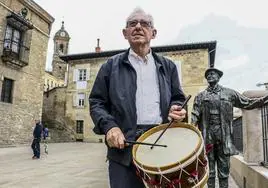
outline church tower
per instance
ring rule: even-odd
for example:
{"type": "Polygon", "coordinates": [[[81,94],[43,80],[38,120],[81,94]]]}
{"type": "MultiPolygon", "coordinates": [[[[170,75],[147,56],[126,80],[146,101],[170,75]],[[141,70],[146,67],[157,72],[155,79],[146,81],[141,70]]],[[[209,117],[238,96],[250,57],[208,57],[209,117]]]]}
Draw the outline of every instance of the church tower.
{"type": "Polygon", "coordinates": [[[52,75],[59,79],[65,80],[65,73],[67,70],[67,66],[65,62],[59,58],[59,56],[68,54],[69,41],[70,39],[68,32],[65,30],[64,26],[64,22],[62,22],[62,24],[61,29],[57,31],[54,37],[54,49],[52,65],[52,75]]]}

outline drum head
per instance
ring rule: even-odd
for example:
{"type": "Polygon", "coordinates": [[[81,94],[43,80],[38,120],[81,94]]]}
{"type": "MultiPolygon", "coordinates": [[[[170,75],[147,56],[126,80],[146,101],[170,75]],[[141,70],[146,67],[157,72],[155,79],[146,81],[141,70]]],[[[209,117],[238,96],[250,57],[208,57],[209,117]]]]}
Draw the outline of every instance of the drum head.
{"type": "MultiPolygon", "coordinates": [[[[150,146],[144,145],[135,145],[133,148],[133,160],[141,166],[149,169],[154,168],[160,169],[162,168],[167,169],[172,166],[180,164],[184,162],[191,157],[197,152],[200,147],[202,139],[200,133],[196,128],[191,125],[182,123],[174,123],[162,136],[156,144],[160,144],[167,145],[167,147],[159,147],[155,146],[152,150],[150,146]]],[[[138,141],[152,143],[156,142],[155,141],[167,125],[160,125],[148,131],[138,139],[138,141]]]]}

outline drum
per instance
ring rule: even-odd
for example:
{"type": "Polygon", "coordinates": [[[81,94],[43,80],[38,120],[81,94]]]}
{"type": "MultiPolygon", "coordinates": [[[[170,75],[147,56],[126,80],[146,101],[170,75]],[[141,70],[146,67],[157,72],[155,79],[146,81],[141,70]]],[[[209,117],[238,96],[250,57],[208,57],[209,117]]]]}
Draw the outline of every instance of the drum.
{"type": "MultiPolygon", "coordinates": [[[[177,188],[204,187],[208,179],[208,163],[205,151],[203,138],[200,131],[192,125],[175,121],[166,131],[159,140],[157,144],[167,145],[167,147],[162,147],[154,146],[151,150],[151,146],[137,144],[133,146],[132,154],[133,156],[133,161],[137,169],[137,174],[143,181],[147,188],[177,188]]],[[[137,142],[141,142],[154,143],[158,137],[168,124],[163,124],[150,129],[138,138],[137,142]]]]}

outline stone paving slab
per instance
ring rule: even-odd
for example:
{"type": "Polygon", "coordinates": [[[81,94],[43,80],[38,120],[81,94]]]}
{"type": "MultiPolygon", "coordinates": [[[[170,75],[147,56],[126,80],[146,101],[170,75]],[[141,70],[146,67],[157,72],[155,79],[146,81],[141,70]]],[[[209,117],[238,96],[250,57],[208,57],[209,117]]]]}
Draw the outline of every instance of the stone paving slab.
{"type": "MultiPolygon", "coordinates": [[[[31,160],[32,152],[30,146],[25,146],[9,148],[0,148],[0,188],[109,188],[108,183],[107,164],[105,160],[106,149],[103,143],[82,143],[49,143],[48,155],[44,153],[43,143],[41,146],[41,159],[37,160],[31,160]]],[[[238,188],[232,178],[230,178],[230,188],[238,188]]]]}

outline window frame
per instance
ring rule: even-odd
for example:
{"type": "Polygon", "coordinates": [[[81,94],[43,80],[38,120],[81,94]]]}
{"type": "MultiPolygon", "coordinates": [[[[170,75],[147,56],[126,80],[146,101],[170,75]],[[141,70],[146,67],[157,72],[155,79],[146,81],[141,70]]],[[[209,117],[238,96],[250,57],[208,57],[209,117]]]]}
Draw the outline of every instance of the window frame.
{"type": "Polygon", "coordinates": [[[13,101],[13,94],[14,84],[14,80],[8,78],[4,78],[2,85],[1,96],[1,97],[0,101],[3,102],[8,103],[12,103],[13,101]],[[6,83],[8,82],[10,81],[10,83],[6,83]]]}
{"type": "Polygon", "coordinates": [[[19,59],[21,50],[21,46],[23,38],[23,34],[25,33],[15,27],[9,24],[7,24],[6,27],[4,39],[3,43],[4,51],[8,51],[11,52],[12,55],[19,59]],[[15,38],[15,33],[17,33],[19,37],[17,41],[15,38]],[[10,30],[10,34],[9,32],[10,30]],[[11,36],[8,36],[9,35],[11,36]]]}
{"type": "Polygon", "coordinates": [[[85,97],[86,99],[85,93],[78,93],[77,96],[77,106],[80,107],[85,107],[85,97]],[[83,98],[79,96],[82,96],[83,94],[83,98]]]}
{"type": "Polygon", "coordinates": [[[84,120],[76,120],[76,133],[79,134],[83,134],[84,128],[84,120]]]}
{"type": "Polygon", "coordinates": [[[87,69],[78,69],[78,81],[86,81],[87,79],[87,69]]]}

